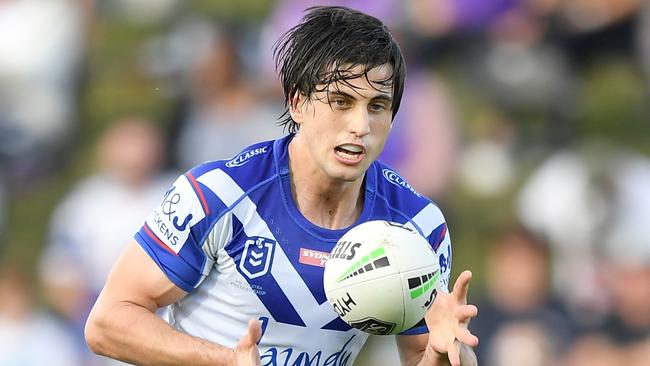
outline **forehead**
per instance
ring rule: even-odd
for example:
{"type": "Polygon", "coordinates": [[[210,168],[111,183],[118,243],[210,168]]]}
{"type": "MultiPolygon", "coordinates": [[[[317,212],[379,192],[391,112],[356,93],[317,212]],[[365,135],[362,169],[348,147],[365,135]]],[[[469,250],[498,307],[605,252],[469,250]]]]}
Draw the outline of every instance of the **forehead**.
{"type": "Polygon", "coordinates": [[[367,70],[364,65],[359,65],[349,68],[343,65],[338,73],[342,77],[328,86],[327,90],[330,92],[337,91],[354,92],[358,94],[362,94],[369,93],[374,94],[379,93],[392,95],[393,86],[392,85],[393,67],[388,64],[384,64],[367,70]]]}

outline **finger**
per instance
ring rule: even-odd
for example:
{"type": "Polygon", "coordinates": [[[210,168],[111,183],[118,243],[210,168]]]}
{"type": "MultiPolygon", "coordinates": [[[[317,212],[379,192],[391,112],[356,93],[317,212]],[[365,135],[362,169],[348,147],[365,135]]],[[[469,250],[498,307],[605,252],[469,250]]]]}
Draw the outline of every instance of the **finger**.
{"type": "Polygon", "coordinates": [[[470,281],[472,277],[472,272],[468,270],[464,270],[457,279],[454,285],[452,293],[453,293],[455,298],[458,303],[467,304],[467,295],[470,281]]]}
{"type": "Polygon", "coordinates": [[[258,344],[256,343],[260,340],[261,334],[261,324],[259,320],[255,319],[250,319],[248,325],[248,336],[249,336],[252,343],[253,344],[258,344]]]}
{"type": "Polygon", "coordinates": [[[463,325],[467,325],[470,319],[477,316],[478,312],[478,308],[474,305],[460,305],[455,310],[454,315],[463,325]]]}
{"type": "Polygon", "coordinates": [[[460,343],[456,342],[453,342],[451,346],[449,347],[448,352],[448,358],[450,362],[451,366],[460,366],[460,343]]]}
{"type": "Polygon", "coordinates": [[[461,327],[456,330],[456,339],[461,342],[467,345],[467,346],[474,347],[478,345],[479,341],[478,337],[477,337],[471,333],[468,329],[464,328],[461,327]]]}
{"type": "Polygon", "coordinates": [[[256,345],[257,341],[261,338],[261,326],[260,322],[256,319],[249,320],[247,332],[238,342],[238,347],[243,348],[250,348],[256,345]]]}

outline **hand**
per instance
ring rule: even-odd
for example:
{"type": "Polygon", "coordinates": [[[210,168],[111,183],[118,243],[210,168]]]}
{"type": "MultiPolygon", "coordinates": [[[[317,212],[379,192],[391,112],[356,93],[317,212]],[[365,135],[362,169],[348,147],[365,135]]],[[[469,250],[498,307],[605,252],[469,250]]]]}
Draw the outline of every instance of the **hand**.
{"type": "Polygon", "coordinates": [[[244,335],[239,341],[234,351],[235,355],[235,366],[260,366],[261,364],[259,351],[257,344],[261,336],[261,325],[259,321],[255,319],[251,319],[248,324],[247,334],[244,335]]]}
{"type": "Polygon", "coordinates": [[[477,306],[467,304],[467,295],[472,274],[470,271],[463,271],[454,284],[453,291],[449,294],[439,291],[431,307],[427,313],[425,319],[429,332],[429,339],[425,353],[425,357],[438,360],[442,354],[447,354],[451,366],[459,366],[461,342],[468,346],[473,347],[478,344],[478,338],[472,334],[467,328],[470,319],[476,316],[478,312],[477,306]]]}

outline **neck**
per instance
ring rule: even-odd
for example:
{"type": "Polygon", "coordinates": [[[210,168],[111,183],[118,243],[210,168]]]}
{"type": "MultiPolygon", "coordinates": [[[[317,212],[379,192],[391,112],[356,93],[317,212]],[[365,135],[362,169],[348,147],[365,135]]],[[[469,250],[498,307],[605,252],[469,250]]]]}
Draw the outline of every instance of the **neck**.
{"type": "Polygon", "coordinates": [[[294,138],[289,145],[289,162],[292,196],[300,212],[313,224],[330,229],[340,229],[351,226],[358,218],[362,212],[364,196],[362,192],[363,184],[363,177],[355,181],[344,181],[331,178],[320,169],[307,156],[310,152],[299,147],[300,143],[294,138]]]}

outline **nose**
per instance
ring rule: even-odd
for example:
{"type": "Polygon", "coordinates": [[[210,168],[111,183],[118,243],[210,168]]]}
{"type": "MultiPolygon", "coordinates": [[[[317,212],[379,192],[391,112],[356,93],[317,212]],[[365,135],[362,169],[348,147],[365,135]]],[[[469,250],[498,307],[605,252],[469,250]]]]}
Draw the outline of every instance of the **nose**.
{"type": "Polygon", "coordinates": [[[352,117],[349,123],[348,128],[349,132],[359,137],[361,137],[370,134],[370,126],[371,118],[368,112],[365,108],[359,108],[357,112],[352,117]]]}

